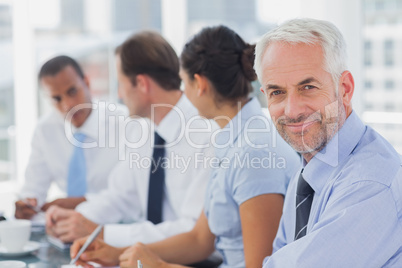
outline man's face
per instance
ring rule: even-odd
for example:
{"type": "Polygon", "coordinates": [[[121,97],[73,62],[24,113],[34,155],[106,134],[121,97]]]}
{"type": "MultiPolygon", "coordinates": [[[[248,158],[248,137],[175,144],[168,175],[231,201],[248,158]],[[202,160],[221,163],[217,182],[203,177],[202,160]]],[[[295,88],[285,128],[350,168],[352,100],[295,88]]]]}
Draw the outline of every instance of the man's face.
{"type": "Polygon", "coordinates": [[[335,85],[330,74],[324,70],[324,55],[320,45],[293,44],[295,45],[273,42],[266,50],[262,60],[262,89],[267,97],[269,111],[280,135],[297,151],[303,154],[313,155],[323,149],[343,124],[346,118],[345,109],[342,98],[338,96],[335,85]]]}
{"type": "MultiPolygon", "coordinates": [[[[41,82],[46,92],[50,97],[55,108],[65,117],[73,107],[82,104],[91,104],[91,98],[88,80],[85,78],[81,78],[71,66],[67,66],[54,76],[45,76],[41,78],[41,82]]],[[[72,114],[71,123],[76,127],[82,126],[91,112],[91,108],[86,108],[82,109],[79,109],[72,114]]]]}
{"type": "Polygon", "coordinates": [[[130,113],[130,116],[134,116],[147,117],[149,109],[147,105],[143,95],[141,91],[138,87],[138,83],[135,87],[132,83],[129,77],[124,74],[121,67],[121,60],[119,54],[116,57],[116,64],[118,83],[118,92],[120,99],[122,99],[124,103],[128,108],[130,113]]]}

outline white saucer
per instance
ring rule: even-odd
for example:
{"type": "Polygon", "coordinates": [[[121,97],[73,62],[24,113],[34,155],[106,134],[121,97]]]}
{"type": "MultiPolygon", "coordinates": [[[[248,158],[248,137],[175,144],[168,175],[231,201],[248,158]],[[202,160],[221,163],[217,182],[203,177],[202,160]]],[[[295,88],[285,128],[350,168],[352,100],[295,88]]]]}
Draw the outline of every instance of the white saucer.
{"type": "Polygon", "coordinates": [[[8,252],[8,251],[5,247],[0,244],[0,256],[7,257],[18,257],[30,254],[31,253],[40,248],[40,243],[38,242],[33,241],[29,241],[24,247],[22,251],[18,252],[8,252]]]}

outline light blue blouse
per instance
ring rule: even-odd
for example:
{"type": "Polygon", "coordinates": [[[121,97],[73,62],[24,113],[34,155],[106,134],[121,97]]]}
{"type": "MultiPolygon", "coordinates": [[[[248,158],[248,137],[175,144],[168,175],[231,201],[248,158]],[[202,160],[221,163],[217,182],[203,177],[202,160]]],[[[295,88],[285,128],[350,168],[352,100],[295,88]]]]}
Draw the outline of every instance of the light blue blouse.
{"type": "Polygon", "coordinates": [[[216,248],[222,255],[224,260],[221,267],[245,267],[243,244],[239,206],[244,202],[259,195],[273,193],[285,194],[289,180],[301,166],[300,157],[282,139],[277,133],[273,124],[262,111],[257,99],[251,99],[239,112],[212,140],[213,145],[216,149],[217,161],[210,161],[215,163],[206,194],[204,210],[208,219],[209,228],[216,237],[216,248]]]}

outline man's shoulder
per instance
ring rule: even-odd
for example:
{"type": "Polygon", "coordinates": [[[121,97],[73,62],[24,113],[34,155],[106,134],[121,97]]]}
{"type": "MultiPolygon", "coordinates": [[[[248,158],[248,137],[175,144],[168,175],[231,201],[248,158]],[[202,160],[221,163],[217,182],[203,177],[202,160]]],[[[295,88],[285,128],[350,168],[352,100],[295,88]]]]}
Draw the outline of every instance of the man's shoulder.
{"type": "Polygon", "coordinates": [[[350,178],[352,183],[359,181],[370,181],[380,183],[388,187],[392,184],[395,179],[401,180],[400,176],[401,172],[401,157],[389,142],[373,129],[368,126],[366,131],[359,143],[353,151],[342,169],[342,174],[347,174],[350,178]]]}
{"type": "Polygon", "coordinates": [[[41,116],[38,120],[37,125],[36,127],[39,128],[58,127],[63,126],[63,119],[61,115],[56,111],[51,111],[41,116]]]}

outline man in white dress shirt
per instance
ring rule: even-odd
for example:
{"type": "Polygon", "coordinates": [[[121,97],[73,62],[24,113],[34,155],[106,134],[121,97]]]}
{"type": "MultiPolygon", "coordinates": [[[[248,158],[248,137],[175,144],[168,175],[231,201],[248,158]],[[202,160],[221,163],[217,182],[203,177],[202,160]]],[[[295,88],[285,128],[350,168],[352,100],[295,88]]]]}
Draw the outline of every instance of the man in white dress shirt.
{"type": "Polygon", "coordinates": [[[143,127],[142,132],[145,142],[128,153],[127,161],[119,163],[110,176],[108,189],[82,203],[73,211],[51,206],[46,216],[48,232],[65,241],[71,241],[89,234],[96,228],[97,224],[106,224],[100,236],[104,238],[105,242],[115,246],[127,246],[139,241],[147,243],[157,241],[176,234],[191,230],[202,209],[205,189],[210,175],[210,168],[203,160],[211,155],[213,151],[209,141],[213,127],[210,122],[199,117],[196,110],[180,90],[179,63],[177,56],[171,46],[158,33],[142,32],[131,37],[115,50],[119,84],[119,94],[129,109],[131,116],[138,116],[151,119],[143,127]],[[165,142],[164,182],[163,189],[162,216],[160,224],[150,220],[149,203],[152,196],[150,188],[151,175],[155,170],[150,164],[153,154],[154,135],[160,136],[165,142]]]}
{"type": "Polygon", "coordinates": [[[16,203],[15,218],[31,218],[40,209],[45,211],[52,204],[67,208],[74,208],[92,194],[96,193],[106,188],[108,175],[119,159],[118,150],[119,148],[109,141],[116,140],[117,122],[116,118],[120,116],[127,116],[127,112],[124,106],[106,103],[92,103],[89,80],[75,60],[67,56],[58,56],[46,62],[42,67],[39,74],[39,80],[43,87],[45,92],[51,100],[55,110],[41,118],[36,128],[32,141],[32,149],[30,159],[26,171],[25,182],[20,192],[20,199],[16,203]],[[76,178],[79,171],[71,164],[73,153],[78,149],[83,156],[83,169],[82,182],[78,181],[72,185],[70,178],[76,178]],[[56,184],[61,191],[65,193],[66,197],[57,199],[46,204],[48,190],[52,183],[56,184]],[[83,149],[74,145],[73,133],[80,133],[83,137],[82,143],[90,148],[83,149]]]}

